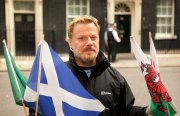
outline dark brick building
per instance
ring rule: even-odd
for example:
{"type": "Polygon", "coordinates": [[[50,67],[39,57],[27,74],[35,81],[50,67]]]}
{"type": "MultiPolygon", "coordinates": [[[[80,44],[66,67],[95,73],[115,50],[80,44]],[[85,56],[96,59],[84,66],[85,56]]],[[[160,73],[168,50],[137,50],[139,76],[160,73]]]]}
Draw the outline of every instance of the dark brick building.
{"type": "Polygon", "coordinates": [[[162,1],[164,0],[159,0],[160,2],[157,2],[157,0],[153,0],[149,1],[147,0],[143,0],[142,3],[142,17],[141,21],[142,25],[142,38],[141,45],[143,49],[149,49],[149,41],[148,32],[151,31],[152,33],[152,37],[153,37],[156,48],[160,50],[179,50],[180,48],[180,23],[178,22],[180,19],[180,15],[178,12],[180,9],[180,1],[176,0],[168,0],[162,1]],[[164,35],[159,35],[159,38],[157,33],[164,33],[164,35]],[[164,2],[164,6],[161,5],[161,3],[162,2],[164,2]],[[160,29],[158,31],[158,28],[162,28],[160,29]],[[159,26],[161,27],[157,27],[157,25],[159,26]]]}

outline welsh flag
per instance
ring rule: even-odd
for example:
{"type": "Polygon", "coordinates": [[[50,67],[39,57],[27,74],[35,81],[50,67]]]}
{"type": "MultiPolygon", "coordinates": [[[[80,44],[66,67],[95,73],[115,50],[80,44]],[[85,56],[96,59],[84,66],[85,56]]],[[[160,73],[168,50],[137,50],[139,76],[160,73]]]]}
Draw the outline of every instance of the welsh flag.
{"type": "Polygon", "coordinates": [[[6,45],[6,44],[5,40],[3,40],[4,56],[5,56],[7,69],[9,76],[11,86],[15,102],[18,105],[22,105],[24,93],[27,81],[27,79],[23,74],[18,68],[15,63],[14,60],[10,54],[6,45]]]}
{"type": "Polygon", "coordinates": [[[150,55],[151,57],[150,62],[147,58],[141,49],[133,38],[131,38],[131,46],[137,61],[140,67],[143,74],[149,91],[151,98],[151,102],[150,109],[153,115],[154,116],[166,116],[164,115],[170,116],[174,116],[177,112],[174,104],[170,95],[167,91],[161,80],[159,72],[158,62],[156,54],[156,51],[150,34],[150,55]]]}

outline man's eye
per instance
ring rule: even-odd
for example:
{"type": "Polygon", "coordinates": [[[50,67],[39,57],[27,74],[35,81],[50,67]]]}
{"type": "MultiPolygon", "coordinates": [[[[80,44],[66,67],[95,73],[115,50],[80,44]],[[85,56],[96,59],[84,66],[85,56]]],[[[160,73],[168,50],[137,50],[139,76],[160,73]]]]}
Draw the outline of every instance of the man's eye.
{"type": "Polygon", "coordinates": [[[79,40],[83,40],[85,38],[81,37],[80,36],[79,40]]]}
{"type": "Polygon", "coordinates": [[[98,37],[95,36],[91,36],[91,39],[94,40],[98,37]]]}

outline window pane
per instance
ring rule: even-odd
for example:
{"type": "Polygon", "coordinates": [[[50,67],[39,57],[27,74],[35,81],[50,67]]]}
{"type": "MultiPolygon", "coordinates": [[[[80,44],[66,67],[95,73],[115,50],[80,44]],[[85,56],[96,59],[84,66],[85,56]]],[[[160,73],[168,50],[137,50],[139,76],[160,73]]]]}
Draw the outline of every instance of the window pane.
{"type": "Polygon", "coordinates": [[[27,18],[27,22],[33,22],[34,20],[34,19],[33,15],[28,15],[27,18]]]}
{"type": "Polygon", "coordinates": [[[167,20],[167,24],[171,25],[171,18],[170,18],[168,19],[167,20]]]}
{"type": "Polygon", "coordinates": [[[82,1],[82,5],[87,5],[87,1],[85,0],[80,0],[82,1]]]}
{"type": "Polygon", "coordinates": [[[161,24],[165,24],[165,18],[161,18],[161,24]]]}
{"type": "Polygon", "coordinates": [[[168,8],[168,15],[172,15],[172,8],[168,8]]]}
{"type": "Polygon", "coordinates": [[[68,18],[68,24],[74,19],[72,18],[68,18]]]}
{"type": "Polygon", "coordinates": [[[167,4],[170,6],[172,6],[172,0],[167,0],[167,4]]]}
{"type": "Polygon", "coordinates": [[[166,28],[167,27],[163,26],[161,28],[162,33],[165,33],[166,32],[166,28]]]}
{"type": "Polygon", "coordinates": [[[160,4],[160,0],[157,0],[157,6],[161,5],[160,4]]]}
{"type": "Polygon", "coordinates": [[[157,24],[160,24],[160,19],[158,17],[157,22],[157,24]]]}
{"type": "Polygon", "coordinates": [[[172,31],[170,30],[172,30],[170,25],[169,27],[168,25],[167,29],[167,33],[172,33],[172,31]]]}
{"type": "Polygon", "coordinates": [[[73,5],[73,0],[68,0],[68,5],[73,5]]]}
{"type": "Polygon", "coordinates": [[[15,22],[22,22],[22,15],[15,15],[15,22]]]}
{"type": "Polygon", "coordinates": [[[85,7],[83,8],[82,9],[82,15],[86,15],[87,13],[87,8],[85,7]]]}
{"type": "Polygon", "coordinates": [[[75,5],[80,5],[80,0],[75,0],[75,5]]]}
{"type": "Polygon", "coordinates": [[[17,10],[21,10],[34,11],[34,2],[27,2],[19,1],[15,1],[14,4],[14,9],[17,10]]]}
{"type": "Polygon", "coordinates": [[[156,31],[156,33],[160,33],[160,28],[161,27],[157,26],[156,31]]]}
{"type": "Polygon", "coordinates": [[[162,8],[162,14],[164,14],[165,16],[166,12],[166,8],[162,8]]]}
{"type": "Polygon", "coordinates": [[[68,13],[69,15],[73,15],[74,13],[73,12],[73,8],[71,7],[68,8],[68,13]]]}
{"type": "Polygon", "coordinates": [[[166,5],[166,0],[163,1],[161,0],[161,5],[164,6],[166,5]]]}
{"type": "Polygon", "coordinates": [[[161,14],[161,9],[159,7],[157,10],[157,14],[161,14]]]}
{"type": "Polygon", "coordinates": [[[80,9],[81,8],[77,7],[75,9],[75,15],[80,15],[80,9]]]}

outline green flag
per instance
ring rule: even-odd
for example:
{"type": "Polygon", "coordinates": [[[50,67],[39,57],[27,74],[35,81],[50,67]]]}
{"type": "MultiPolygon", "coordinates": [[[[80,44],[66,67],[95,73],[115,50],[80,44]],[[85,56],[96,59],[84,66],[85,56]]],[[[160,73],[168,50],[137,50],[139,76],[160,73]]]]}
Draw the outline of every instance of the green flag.
{"type": "Polygon", "coordinates": [[[15,102],[18,105],[22,105],[23,97],[27,81],[27,79],[24,75],[18,68],[15,63],[14,60],[8,51],[8,48],[7,48],[5,40],[3,40],[4,56],[5,56],[7,69],[9,76],[11,86],[15,102]]]}

